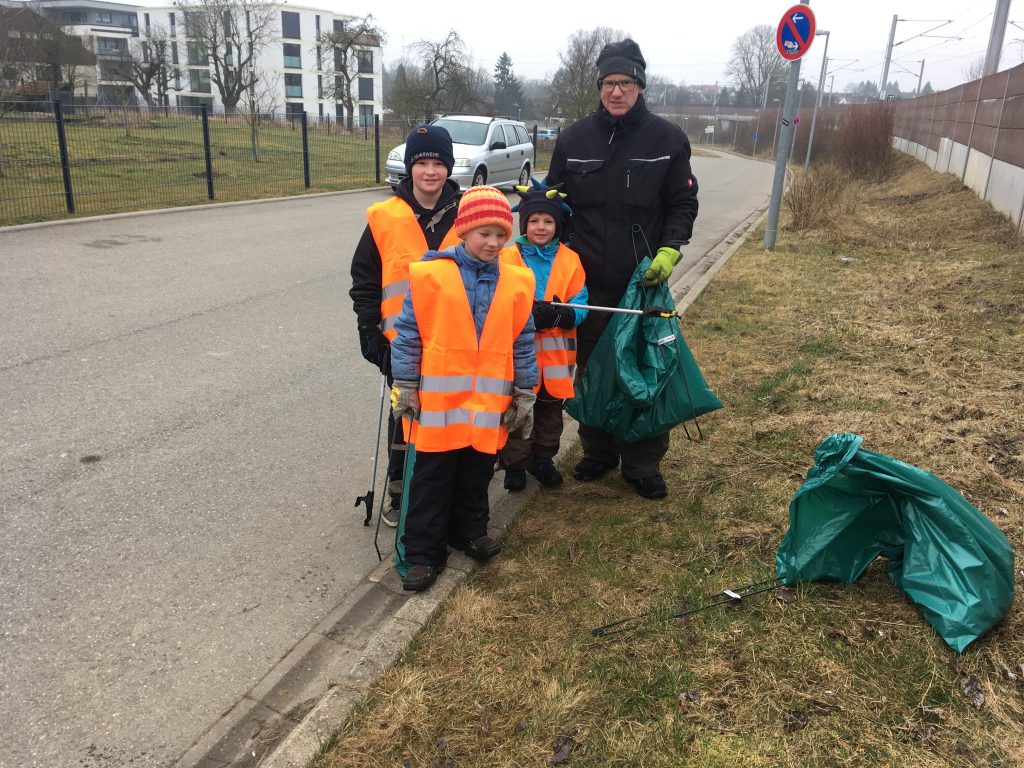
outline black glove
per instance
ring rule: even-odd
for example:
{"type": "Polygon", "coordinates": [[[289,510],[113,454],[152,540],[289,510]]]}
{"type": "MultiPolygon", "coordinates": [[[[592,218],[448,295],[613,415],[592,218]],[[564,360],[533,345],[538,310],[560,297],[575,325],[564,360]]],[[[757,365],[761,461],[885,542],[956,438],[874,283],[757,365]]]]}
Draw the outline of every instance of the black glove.
{"type": "Polygon", "coordinates": [[[379,368],[382,373],[386,375],[390,373],[390,344],[377,325],[368,324],[359,326],[358,329],[362,356],[367,360],[379,368]]]}
{"type": "Polygon", "coordinates": [[[535,301],[532,310],[535,328],[539,330],[555,327],[558,316],[558,310],[547,301],[535,301]]]}
{"type": "MultiPolygon", "coordinates": [[[[553,307],[552,308],[555,314],[555,318],[552,325],[565,329],[571,329],[575,327],[576,319],[576,313],[574,309],[570,307],[553,307]]],[[[557,295],[552,298],[555,303],[562,303],[562,301],[557,295]]]]}

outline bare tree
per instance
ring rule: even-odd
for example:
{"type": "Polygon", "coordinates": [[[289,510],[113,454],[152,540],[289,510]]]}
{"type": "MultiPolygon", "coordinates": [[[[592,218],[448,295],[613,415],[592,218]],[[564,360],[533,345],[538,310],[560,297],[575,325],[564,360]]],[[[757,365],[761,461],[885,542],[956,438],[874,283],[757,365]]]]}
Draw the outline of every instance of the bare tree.
{"type": "Polygon", "coordinates": [[[781,86],[786,81],[786,61],[779,56],[776,47],[776,34],[770,25],[764,24],[750,28],[734,41],[732,49],[732,57],[727,66],[727,75],[740,94],[739,99],[745,103],[754,106],[761,106],[770,95],[770,91],[781,86]]]}
{"type": "Polygon", "coordinates": [[[971,60],[962,70],[962,74],[966,82],[970,82],[982,78],[984,74],[985,56],[980,56],[971,60]]]}
{"type": "Polygon", "coordinates": [[[249,129],[250,135],[251,154],[253,162],[261,162],[259,136],[260,130],[264,123],[272,120],[279,106],[278,102],[280,79],[280,75],[275,73],[261,80],[254,82],[253,86],[245,92],[240,111],[249,129]]]}
{"type": "Polygon", "coordinates": [[[411,60],[404,58],[392,65],[390,77],[386,78],[384,98],[395,117],[407,119],[411,123],[420,119],[423,115],[428,90],[419,65],[411,60]]]}
{"type": "Polygon", "coordinates": [[[255,62],[276,34],[277,7],[262,0],[178,0],[175,5],[183,10],[187,38],[192,49],[190,55],[209,63],[211,68],[210,80],[217,88],[226,113],[234,113],[247,91],[255,88],[259,78],[255,62]]]}
{"type": "Polygon", "coordinates": [[[121,71],[125,79],[132,84],[149,106],[161,106],[169,104],[169,92],[174,89],[171,84],[180,74],[180,70],[171,60],[171,41],[166,30],[155,25],[146,39],[133,39],[129,47],[127,56],[121,71]]]}
{"type": "Polygon", "coordinates": [[[629,35],[603,26],[590,30],[578,30],[569,37],[566,49],[559,52],[560,66],[553,77],[551,85],[553,100],[564,117],[574,120],[581,118],[593,111],[598,98],[596,86],[597,79],[596,62],[601,49],[610,42],[623,39],[629,35]]]}
{"type": "Polygon", "coordinates": [[[337,20],[332,31],[321,33],[318,48],[325,51],[333,49],[333,68],[324,66],[324,81],[331,85],[325,86],[322,98],[331,99],[343,106],[346,116],[347,131],[354,131],[354,105],[353,85],[360,73],[373,72],[372,57],[374,48],[380,48],[386,40],[386,36],[371,14],[343,21],[337,20]]]}
{"type": "MultiPolygon", "coordinates": [[[[419,57],[422,63],[421,70],[423,82],[423,117],[427,122],[439,112],[469,108],[482,101],[479,91],[481,76],[471,68],[469,55],[461,38],[455,30],[450,30],[443,41],[421,40],[413,44],[412,49],[419,57]]],[[[490,79],[484,71],[483,81],[490,79]]]]}

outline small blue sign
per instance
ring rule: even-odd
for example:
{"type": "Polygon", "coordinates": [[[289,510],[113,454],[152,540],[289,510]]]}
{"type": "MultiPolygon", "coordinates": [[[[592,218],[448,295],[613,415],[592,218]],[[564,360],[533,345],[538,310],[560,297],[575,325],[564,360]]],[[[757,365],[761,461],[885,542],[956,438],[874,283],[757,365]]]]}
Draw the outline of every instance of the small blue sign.
{"type": "Polygon", "coordinates": [[[757,132],[755,132],[753,138],[753,139],[755,142],[759,140],[759,133],[757,132]]]}

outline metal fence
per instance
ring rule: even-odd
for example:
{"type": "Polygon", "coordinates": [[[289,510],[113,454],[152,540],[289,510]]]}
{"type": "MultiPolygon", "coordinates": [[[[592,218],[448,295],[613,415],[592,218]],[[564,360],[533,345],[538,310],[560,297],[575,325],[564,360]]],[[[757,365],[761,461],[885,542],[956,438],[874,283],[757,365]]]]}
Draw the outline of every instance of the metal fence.
{"type": "Polygon", "coordinates": [[[372,186],[381,182],[379,122],[349,132],[332,119],[310,119],[303,113],[285,117],[208,114],[204,107],[151,108],[127,106],[107,107],[72,107],[54,103],[23,105],[0,103],[0,225],[66,217],[199,203],[214,200],[236,200],[301,193],[306,190],[331,191],[372,186]]]}
{"type": "MultiPolygon", "coordinates": [[[[411,126],[408,121],[381,121],[348,127],[330,117],[315,118],[302,113],[286,116],[210,114],[204,107],[98,106],[54,102],[0,103],[0,225],[219,201],[227,201],[369,187],[383,183],[385,155],[404,140],[411,126]]],[[[534,125],[535,161],[546,165],[554,139],[539,139],[534,125]]]]}

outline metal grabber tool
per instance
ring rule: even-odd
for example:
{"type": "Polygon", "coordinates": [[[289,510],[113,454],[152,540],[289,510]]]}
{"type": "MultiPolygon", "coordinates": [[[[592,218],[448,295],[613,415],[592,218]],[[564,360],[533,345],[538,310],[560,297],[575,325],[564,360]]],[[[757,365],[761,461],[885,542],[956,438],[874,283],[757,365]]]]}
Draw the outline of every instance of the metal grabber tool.
{"type": "Polygon", "coordinates": [[[652,306],[642,310],[634,309],[588,305],[558,302],[551,302],[552,306],[617,314],[637,315],[647,317],[670,318],[678,318],[679,314],[676,310],[663,307],[652,306]]]}
{"type": "Polygon", "coordinates": [[[372,476],[369,488],[366,494],[357,497],[354,505],[357,509],[364,502],[366,506],[366,513],[363,525],[369,527],[373,512],[379,455],[379,448],[385,411],[385,405],[389,390],[387,383],[386,376],[381,374],[381,401],[377,428],[376,439],[374,447],[372,476]]]}

